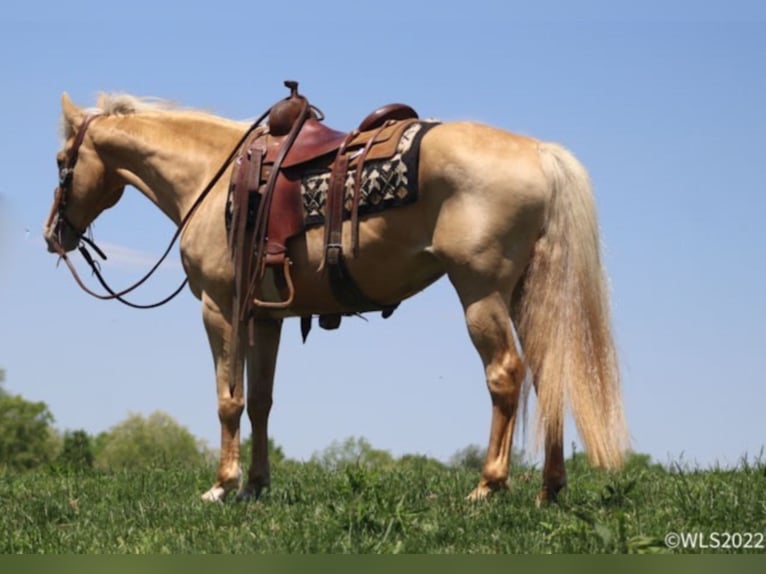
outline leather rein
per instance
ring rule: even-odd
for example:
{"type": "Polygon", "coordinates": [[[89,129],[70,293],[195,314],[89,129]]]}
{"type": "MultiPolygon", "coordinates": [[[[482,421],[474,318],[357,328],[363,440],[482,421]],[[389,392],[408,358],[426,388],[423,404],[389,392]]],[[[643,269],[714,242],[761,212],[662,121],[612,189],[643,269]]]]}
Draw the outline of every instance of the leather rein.
{"type": "Polygon", "coordinates": [[[90,246],[104,261],[108,258],[87,233],[88,229],[81,231],[76,228],[66,216],[66,208],[73,186],[74,170],[87,128],[100,114],[87,115],[79,128],[72,146],[67,155],[66,162],[59,170],[59,183],[55,190],[53,205],[46,224],[48,229],[56,219],[55,240],[51,244],[52,248],[66,264],[79,287],[88,294],[100,300],[116,300],[130,307],[138,309],[151,309],[164,305],[178,295],[188,283],[188,276],[170,295],[159,301],[149,304],[136,304],[123,298],[145,283],[156,271],[168,256],[174,245],[198,208],[221,178],[245,141],[269,114],[270,108],[249,127],[206,186],[201,191],[190,208],[181,220],[167,247],[158,260],[143,277],[127,288],[117,291],[110,287],[101,273],[99,265],[87,247],[90,246]],[[79,241],[77,248],[102,286],[108,294],[97,293],[85,285],[62,245],[63,225],[75,232],[79,241]]]}

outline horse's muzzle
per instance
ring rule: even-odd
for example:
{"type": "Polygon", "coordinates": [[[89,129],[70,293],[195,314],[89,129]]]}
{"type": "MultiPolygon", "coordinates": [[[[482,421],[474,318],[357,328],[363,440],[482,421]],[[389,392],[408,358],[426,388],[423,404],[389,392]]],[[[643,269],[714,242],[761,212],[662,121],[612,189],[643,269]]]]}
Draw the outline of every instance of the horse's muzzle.
{"type": "Polygon", "coordinates": [[[47,245],[48,252],[60,254],[74,250],[80,244],[80,234],[75,231],[70,225],[66,225],[64,221],[56,214],[48,226],[44,226],[43,235],[47,245]]]}

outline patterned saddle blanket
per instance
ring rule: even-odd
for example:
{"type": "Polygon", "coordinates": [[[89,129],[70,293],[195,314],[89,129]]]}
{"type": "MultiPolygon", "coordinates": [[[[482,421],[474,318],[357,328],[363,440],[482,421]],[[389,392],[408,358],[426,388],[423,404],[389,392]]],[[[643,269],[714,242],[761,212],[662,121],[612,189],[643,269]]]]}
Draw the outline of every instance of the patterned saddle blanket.
{"type": "MultiPolygon", "coordinates": [[[[380,212],[389,208],[404,206],[416,202],[418,197],[418,185],[419,147],[423,136],[437,123],[424,121],[418,121],[411,124],[402,134],[391,157],[382,159],[370,159],[362,167],[360,197],[358,209],[361,216],[380,212]]],[[[300,180],[300,192],[303,209],[303,223],[306,228],[325,224],[327,201],[331,176],[331,167],[324,160],[295,168],[287,168],[287,172],[300,180]]],[[[345,180],[344,219],[350,218],[352,209],[356,167],[347,170],[345,180]]],[[[253,228],[260,198],[256,190],[251,190],[248,200],[247,228],[253,228]]],[[[231,228],[233,200],[231,186],[226,207],[225,219],[227,231],[231,228]]]]}
{"type": "MultiPolygon", "coordinates": [[[[360,195],[358,210],[360,216],[377,213],[389,208],[407,205],[416,201],[418,197],[418,171],[419,147],[421,139],[434,124],[425,122],[414,122],[405,130],[396,146],[394,155],[385,159],[373,159],[366,162],[362,168],[360,195]]],[[[301,194],[304,213],[304,222],[307,227],[325,224],[327,200],[331,176],[331,171],[329,167],[318,169],[309,169],[301,175],[301,194]]],[[[349,169],[346,174],[344,187],[345,191],[343,215],[344,219],[350,218],[352,209],[355,179],[355,169],[349,169]]]]}

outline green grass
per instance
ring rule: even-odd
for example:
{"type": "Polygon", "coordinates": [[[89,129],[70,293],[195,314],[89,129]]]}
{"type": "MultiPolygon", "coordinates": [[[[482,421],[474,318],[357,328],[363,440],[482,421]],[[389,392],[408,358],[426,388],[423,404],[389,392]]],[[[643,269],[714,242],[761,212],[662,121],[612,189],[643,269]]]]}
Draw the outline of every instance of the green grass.
{"type": "Polygon", "coordinates": [[[766,463],[742,464],[735,470],[667,470],[655,465],[635,465],[618,474],[598,472],[570,460],[570,485],[558,504],[536,509],[533,502],[540,480],[539,472],[522,471],[512,474],[512,488],[483,503],[471,503],[463,499],[479,478],[475,472],[400,464],[386,471],[350,465],[333,473],[316,464],[282,463],[273,470],[273,489],[258,502],[213,504],[200,502],[198,495],[209,487],[214,473],[208,467],[182,471],[155,468],[114,473],[97,472],[73,473],[52,470],[0,475],[0,553],[241,553],[264,552],[295,553],[452,553],[669,552],[663,541],[667,532],[766,532],[766,463]]]}

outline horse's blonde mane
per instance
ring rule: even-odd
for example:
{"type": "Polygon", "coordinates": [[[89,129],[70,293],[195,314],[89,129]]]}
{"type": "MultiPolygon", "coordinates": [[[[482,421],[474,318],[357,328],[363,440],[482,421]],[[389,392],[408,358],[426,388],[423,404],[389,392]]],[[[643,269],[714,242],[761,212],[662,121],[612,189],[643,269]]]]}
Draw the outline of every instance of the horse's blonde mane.
{"type": "MultiPolygon", "coordinates": [[[[205,116],[209,118],[218,117],[211,112],[204,110],[184,107],[173,101],[156,97],[141,97],[122,92],[108,93],[102,92],[98,94],[96,106],[90,108],[82,109],[84,113],[90,115],[97,114],[109,116],[124,116],[147,113],[183,114],[187,116],[205,116]]],[[[59,132],[64,141],[72,136],[71,127],[62,114],[59,132]]],[[[223,118],[218,118],[223,121],[233,121],[223,118]]],[[[243,123],[235,121],[233,123],[243,123]]]]}
{"type": "Polygon", "coordinates": [[[171,101],[154,97],[140,97],[125,93],[102,93],[98,94],[97,104],[97,108],[100,113],[107,115],[126,115],[138,113],[165,111],[181,111],[182,109],[179,105],[171,101]]]}

